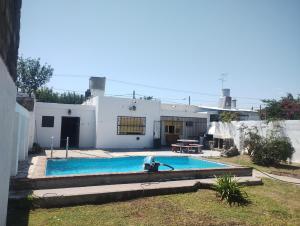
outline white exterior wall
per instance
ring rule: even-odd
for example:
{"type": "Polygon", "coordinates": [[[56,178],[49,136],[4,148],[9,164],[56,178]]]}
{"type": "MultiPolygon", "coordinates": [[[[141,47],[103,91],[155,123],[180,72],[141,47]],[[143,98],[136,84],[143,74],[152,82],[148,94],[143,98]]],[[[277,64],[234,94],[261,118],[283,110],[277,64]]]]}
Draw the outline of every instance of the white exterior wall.
{"type": "Polygon", "coordinates": [[[24,160],[27,159],[28,155],[28,150],[33,146],[30,146],[29,141],[29,134],[30,128],[31,116],[30,112],[20,105],[21,104],[16,103],[14,117],[15,117],[14,121],[13,140],[11,164],[11,176],[15,176],[17,174],[18,168],[18,161],[24,160]]]}
{"type": "MultiPolygon", "coordinates": [[[[68,109],[71,109],[72,113],[70,116],[76,117],[80,117],[80,130],[79,147],[82,148],[147,148],[153,147],[154,129],[154,121],[160,121],[160,116],[194,117],[192,118],[206,118],[209,123],[208,113],[201,113],[197,112],[198,106],[160,104],[160,101],[154,100],[133,99],[102,96],[97,96],[89,99],[81,105],[59,104],[37,102],[35,105],[35,124],[36,128],[35,137],[35,141],[42,146],[49,147],[52,135],[54,138],[54,148],[60,147],[61,119],[62,116],[68,116],[68,109]],[[117,120],[118,116],[146,117],[146,128],[145,135],[117,135],[117,120]],[[41,127],[42,121],[42,116],[54,116],[54,128],[45,127],[41,127]],[[134,105],[136,106],[136,110],[128,109],[134,105]]],[[[156,128],[156,132],[159,133],[159,128],[156,128]]]]}
{"type": "MultiPolygon", "coordinates": [[[[234,121],[235,122],[228,123],[216,122],[212,122],[211,126],[209,130],[209,134],[213,134],[216,138],[233,138],[236,145],[239,150],[243,150],[243,145],[244,134],[240,130],[245,126],[248,128],[254,127],[254,126],[258,128],[259,135],[266,136],[267,131],[273,127],[273,123],[266,124],[266,121],[242,121],[238,122],[234,121]]],[[[282,129],[281,131],[282,135],[289,137],[290,140],[295,150],[292,161],[295,162],[300,162],[300,120],[287,120],[278,122],[282,129]]]]}
{"type": "Polygon", "coordinates": [[[36,102],[35,107],[35,128],[36,126],[35,135],[35,141],[39,144],[44,147],[50,147],[51,141],[51,136],[55,137],[54,138],[54,148],[60,148],[61,123],[63,116],[70,117],[80,117],[79,142],[79,148],[89,148],[95,146],[95,107],[86,105],[64,104],[48,103],[36,102]],[[42,116],[54,116],[54,127],[42,127],[42,116]],[[71,115],[68,115],[68,109],[71,109],[71,115]]]}
{"type": "Polygon", "coordinates": [[[98,97],[97,118],[97,135],[96,148],[143,148],[148,147],[148,148],[153,146],[153,131],[154,121],[160,121],[160,102],[153,100],[146,100],[136,99],[135,101],[136,111],[130,110],[129,111],[129,107],[133,105],[133,99],[120,98],[112,97],[98,97]],[[119,116],[146,117],[146,130],[145,135],[117,135],[117,117],[119,116]],[[139,136],[139,140],[135,139],[139,136]]]}
{"type": "Polygon", "coordinates": [[[13,132],[15,115],[16,93],[16,88],[14,83],[8,72],[6,67],[1,57],[0,58],[0,225],[5,225],[6,223],[7,206],[9,185],[9,181],[11,160],[11,153],[13,141],[13,132]]]}
{"type": "Polygon", "coordinates": [[[29,111],[29,135],[28,133],[29,137],[28,144],[29,148],[31,148],[34,142],[35,130],[35,105],[33,111],[29,111]]]}

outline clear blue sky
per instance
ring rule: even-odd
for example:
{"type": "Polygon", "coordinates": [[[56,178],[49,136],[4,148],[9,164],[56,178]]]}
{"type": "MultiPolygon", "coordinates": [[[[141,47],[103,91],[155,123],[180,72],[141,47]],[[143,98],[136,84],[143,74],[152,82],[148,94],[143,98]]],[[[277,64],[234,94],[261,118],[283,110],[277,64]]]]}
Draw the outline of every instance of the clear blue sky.
{"type": "Polygon", "coordinates": [[[47,0],[24,0],[22,6],[20,44],[19,53],[26,57],[37,57],[53,66],[55,75],[80,75],[76,76],[54,76],[47,85],[58,90],[68,90],[83,91],[87,89],[89,76],[105,76],[110,79],[187,91],[181,92],[130,85],[108,80],[106,87],[106,94],[130,94],[134,88],[138,94],[160,97],[164,102],[187,102],[183,98],[191,95],[192,103],[213,106],[217,104],[218,97],[201,93],[220,94],[221,83],[218,79],[221,73],[228,73],[225,87],[231,88],[231,95],[238,98],[238,107],[258,106],[260,98],[277,98],[289,91],[295,95],[300,93],[300,0],[294,0],[106,0],[47,0]],[[247,99],[239,97],[249,97],[258,99],[247,99]]]}

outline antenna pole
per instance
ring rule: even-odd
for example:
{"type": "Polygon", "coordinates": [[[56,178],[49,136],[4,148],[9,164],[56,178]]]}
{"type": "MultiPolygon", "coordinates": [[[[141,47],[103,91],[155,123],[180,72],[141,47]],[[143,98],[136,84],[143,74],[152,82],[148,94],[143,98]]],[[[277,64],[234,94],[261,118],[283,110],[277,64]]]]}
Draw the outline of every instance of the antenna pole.
{"type": "Polygon", "coordinates": [[[219,80],[221,81],[221,86],[223,90],[224,87],[224,83],[226,80],[227,73],[222,73],[220,76],[219,80]]]}

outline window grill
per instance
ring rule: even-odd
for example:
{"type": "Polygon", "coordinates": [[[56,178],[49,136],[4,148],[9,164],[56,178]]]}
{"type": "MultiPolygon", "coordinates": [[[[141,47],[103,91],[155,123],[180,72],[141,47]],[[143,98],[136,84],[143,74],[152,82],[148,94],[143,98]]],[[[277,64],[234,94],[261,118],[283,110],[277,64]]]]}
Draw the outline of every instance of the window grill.
{"type": "Polygon", "coordinates": [[[42,116],[42,127],[54,127],[54,116],[42,116]]]}
{"type": "Polygon", "coordinates": [[[117,134],[120,135],[145,135],[146,121],[146,117],[138,117],[122,116],[118,116],[117,121],[117,134]]]}

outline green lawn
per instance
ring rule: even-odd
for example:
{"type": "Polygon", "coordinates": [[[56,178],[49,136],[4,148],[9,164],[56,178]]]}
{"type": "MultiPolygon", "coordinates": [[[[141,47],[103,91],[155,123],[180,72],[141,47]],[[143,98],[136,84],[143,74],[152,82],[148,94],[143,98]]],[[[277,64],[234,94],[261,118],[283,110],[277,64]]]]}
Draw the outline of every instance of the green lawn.
{"type": "Polygon", "coordinates": [[[294,164],[281,164],[276,166],[268,167],[260,166],[253,163],[248,155],[241,155],[239,156],[228,158],[223,157],[218,159],[214,159],[215,161],[219,161],[221,162],[238,164],[240,165],[253,167],[268,173],[272,173],[280,175],[284,175],[291,176],[295,177],[300,178],[300,164],[292,163],[294,164]]]}
{"type": "Polygon", "coordinates": [[[192,193],[180,194],[142,198],[130,201],[99,205],[90,205],[62,208],[46,209],[24,210],[10,208],[8,212],[8,225],[95,225],[300,225],[300,186],[264,179],[264,185],[260,186],[245,187],[244,190],[248,193],[251,203],[246,206],[238,206],[230,207],[225,203],[220,202],[216,197],[214,191],[210,190],[202,190],[192,193]]]}

